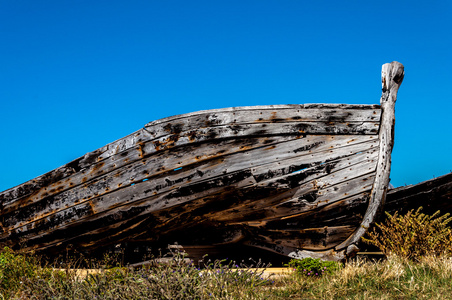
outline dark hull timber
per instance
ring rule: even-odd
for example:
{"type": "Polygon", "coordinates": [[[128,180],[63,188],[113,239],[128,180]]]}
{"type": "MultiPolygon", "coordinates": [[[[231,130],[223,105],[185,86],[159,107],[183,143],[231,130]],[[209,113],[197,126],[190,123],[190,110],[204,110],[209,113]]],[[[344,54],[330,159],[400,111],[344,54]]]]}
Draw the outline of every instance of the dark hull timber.
{"type": "Polygon", "coordinates": [[[428,214],[432,214],[439,210],[443,214],[448,213],[452,214],[452,173],[450,173],[439,177],[425,181],[415,185],[411,185],[389,190],[387,194],[387,198],[384,210],[392,214],[398,212],[402,214],[406,213],[410,210],[415,210],[422,206],[423,208],[422,212],[428,214]]]}
{"type": "Polygon", "coordinates": [[[151,245],[177,242],[185,246],[199,249],[234,244],[261,248],[291,257],[319,257],[332,260],[339,260],[355,253],[360,238],[373,221],[385,198],[389,177],[394,125],[394,108],[397,91],[405,73],[401,64],[394,62],[383,66],[382,73],[383,92],[380,105],[366,105],[322,104],[243,107],[204,111],[166,118],[149,123],[143,129],[103,147],[50,172],[0,194],[1,212],[0,245],[16,248],[20,247],[48,254],[55,254],[70,247],[86,253],[121,242],[139,242],[151,245]]]}

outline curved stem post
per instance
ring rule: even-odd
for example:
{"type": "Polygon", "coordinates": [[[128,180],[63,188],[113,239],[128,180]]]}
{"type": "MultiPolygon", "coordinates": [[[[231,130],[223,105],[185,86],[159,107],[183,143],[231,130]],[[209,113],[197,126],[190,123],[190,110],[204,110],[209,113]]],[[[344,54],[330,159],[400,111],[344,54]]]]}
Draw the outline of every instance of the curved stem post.
{"type": "Polygon", "coordinates": [[[395,108],[395,104],[398,90],[404,78],[404,66],[400,63],[396,61],[382,65],[382,95],[380,101],[382,112],[379,134],[380,146],[375,180],[372,189],[367,210],[360,225],[354,233],[345,241],[335,248],[340,251],[346,247],[346,256],[353,256],[359,250],[357,245],[361,238],[373,222],[379,209],[384,206],[388,185],[391,166],[391,153],[393,148],[394,140],[395,108]]]}

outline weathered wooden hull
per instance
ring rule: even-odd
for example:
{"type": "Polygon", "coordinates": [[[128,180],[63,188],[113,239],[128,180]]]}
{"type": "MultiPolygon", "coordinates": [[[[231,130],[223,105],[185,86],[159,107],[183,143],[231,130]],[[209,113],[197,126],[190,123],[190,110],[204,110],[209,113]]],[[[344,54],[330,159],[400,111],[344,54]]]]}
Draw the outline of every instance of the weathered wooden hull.
{"type": "Polygon", "coordinates": [[[238,243],[266,249],[293,257],[312,256],[338,260],[356,251],[356,243],[375,217],[378,208],[384,199],[389,178],[390,155],[392,148],[393,120],[395,98],[394,91],[388,83],[396,75],[403,78],[403,68],[399,63],[397,72],[384,76],[382,105],[331,105],[323,104],[244,107],[204,111],[167,118],[149,123],[141,130],[90,153],[59,168],[0,194],[1,212],[0,244],[55,254],[71,246],[85,253],[119,242],[172,243],[195,246],[238,243]]]}

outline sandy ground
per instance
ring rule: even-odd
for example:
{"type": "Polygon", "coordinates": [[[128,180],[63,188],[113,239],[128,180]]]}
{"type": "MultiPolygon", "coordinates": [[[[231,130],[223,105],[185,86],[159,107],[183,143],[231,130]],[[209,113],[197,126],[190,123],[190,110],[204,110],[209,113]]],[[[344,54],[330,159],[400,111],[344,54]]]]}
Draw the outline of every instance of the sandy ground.
{"type": "Polygon", "coordinates": [[[272,278],[286,276],[290,275],[293,269],[282,267],[279,268],[267,268],[264,270],[263,277],[268,278],[272,278]]]}

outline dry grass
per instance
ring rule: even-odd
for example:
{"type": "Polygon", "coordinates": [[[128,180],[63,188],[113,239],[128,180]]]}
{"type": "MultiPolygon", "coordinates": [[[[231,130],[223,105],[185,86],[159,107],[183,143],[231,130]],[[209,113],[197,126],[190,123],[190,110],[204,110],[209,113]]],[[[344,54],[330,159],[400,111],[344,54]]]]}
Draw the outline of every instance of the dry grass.
{"type": "Polygon", "coordinates": [[[24,263],[26,261],[35,263],[37,259],[15,254],[7,256],[8,262],[4,260],[1,270],[3,279],[7,278],[9,286],[3,284],[0,289],[0,299],[452,299],[452,257],[425,257],[416,262],[403,258],[392,256],[381,262],[372,262],[357,258],[331,273],[317,278],[299,275],[294,271],[285,276],[268,275],[268,270],[255,265],[240,270],[234,265],[216,261],[201,271],[192,265],[175,260],[173,264],[162,264],[154,267],[130,268],[119,267],[113,268],[102,268],[94,272],[81,273],[69,268],[60,270],[24,263]],[[27,270],[20,270],[21,266],[27,270]]]}
{"type": "Polygon", "coordinates": [[[354,260],[346,264],[344,268],[329,276],[317,279],[301,277],[297,278],[284,278],[278,281],[276,285],[283,287],[273,292],[275,298],[302,299],[452,299],[452,258],[425,257],[418,262],[414,262],[391,255],[387,260],[379,262],[371,262],[360,259],[354,260]]]}

